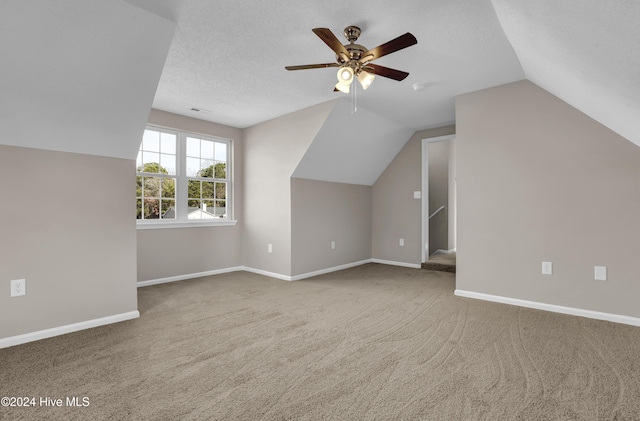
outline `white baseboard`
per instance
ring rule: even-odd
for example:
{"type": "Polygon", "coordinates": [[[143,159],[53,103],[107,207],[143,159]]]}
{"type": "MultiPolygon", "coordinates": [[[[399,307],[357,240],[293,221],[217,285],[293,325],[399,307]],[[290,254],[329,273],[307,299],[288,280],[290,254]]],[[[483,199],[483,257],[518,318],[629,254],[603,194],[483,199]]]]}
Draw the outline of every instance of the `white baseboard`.
{"type": "Polygon", "coordinates": [[[294,281],[308,278],[324,274],[346,269],[366,264],[371,263],[371,259],[366,259],[359,261],[350,263],[328,268],[307,273],[293,276],[290,279],[294,281]]]}
{"type": "Polygon", "coordinates": [[[156,279],[137,282],[137,288],[153,285],[166,283],[189,279],[197,278],[201,277],[214,275],[238,271],[246,269],[242,266],[233,267],[220,269],[188,274],[175,276],[156,279]]]}
{"type": "Polygon", "coordinates": [[[419,269],[421,268],[421,264],[408,263],[402,262],[391,261],[387,260],[377,259],[374,258],[370,260],[372,263],[376,263],[389,265],[405,267],[419,269]]]}
{"type": "Polygon", "coordinates": [[[589,318],[594,319],[607,321],[635,326],[640,326],[640,318],[626,316],[575,308],[543,303],[486,294],[456,289],[454,292],[455,295],[463,297],[495,302],[529,308],[589,318]]]}
{"type": "Polygon", "coordinates": [[[257,269],[245,266],[242,266],[240,270],[243,270],[252,273],[283,280],[288,281],[292,281],[292,277],[287,275],[284,275],[259,269],[257,269]]]}
{"type": "Polygon", "coordinates": [[[359,261],[345,264],[298,275],[290,276],[245,266],[240,266],[208,271],[175,276],[137,282],[137,288],[148,286],[190,279],[201,277],[233,272],[238,271],[244,271],[287,281],[294,281],[346,269],[370,263],[377,263],[405,267],[420,269],[422,265],[418,264],[391,261],[378,259],[366,259],[359,261]]]}
{"type": "Polygon", "coordinates": [[[0,339],[0,349],[35,341],[65,334],[96,327],[133,319],[140,317],[140,314],[138,310],[129,312],[76,323],[33,332],[0,339]]]}

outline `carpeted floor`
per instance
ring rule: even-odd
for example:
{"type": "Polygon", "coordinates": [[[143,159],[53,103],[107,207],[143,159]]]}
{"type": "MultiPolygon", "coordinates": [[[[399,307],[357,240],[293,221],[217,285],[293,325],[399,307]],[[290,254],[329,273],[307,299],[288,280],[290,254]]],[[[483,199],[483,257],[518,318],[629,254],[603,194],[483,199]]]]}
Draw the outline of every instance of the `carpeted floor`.
{"type": "Polygon", "coordinates": [[[302,281],[287,282],[242,272],[148,287],[139,289],[139,319],[0,350],[0,395],[43,398],[88,397],[87,407],[0,408],[0,420],[501,420],[640,420],[640,328],[456,297],[453,274],[371,264],[302,281]]]}
{"type": "Polygon", "coordinates": [[[441,271],[447,272],[456,273],[456,253],[454,252],[452,253],[443,253],[435,254],[430,256],[427,262],[422,263],[422,269],[441,271]]]}

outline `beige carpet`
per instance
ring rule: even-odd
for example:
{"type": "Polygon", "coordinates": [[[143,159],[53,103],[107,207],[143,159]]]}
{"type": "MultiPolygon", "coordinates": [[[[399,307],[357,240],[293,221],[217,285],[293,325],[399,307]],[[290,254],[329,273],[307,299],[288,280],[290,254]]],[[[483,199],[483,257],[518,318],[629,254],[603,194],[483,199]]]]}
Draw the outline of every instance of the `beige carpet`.
{"type": "Polygon", "coordinates": [[[447,272],[456,273],[456,253],[454,252],[452,253],[445,253],[435,254],[429,257],[427,262],[422,263],[422,269],[441,271],[447,272]]]}
{"type": "Polygon", "coordinates": [[[241,272],[142,288],[138,291],[142,318],[1,350],[1,396],[89,397],[89,406],[73,408],[0,408],[0,420],[484,420],[640,420],[640,328],[455,297],[453,274],[371,264],[303,281],[287,282],[241,272]]]}

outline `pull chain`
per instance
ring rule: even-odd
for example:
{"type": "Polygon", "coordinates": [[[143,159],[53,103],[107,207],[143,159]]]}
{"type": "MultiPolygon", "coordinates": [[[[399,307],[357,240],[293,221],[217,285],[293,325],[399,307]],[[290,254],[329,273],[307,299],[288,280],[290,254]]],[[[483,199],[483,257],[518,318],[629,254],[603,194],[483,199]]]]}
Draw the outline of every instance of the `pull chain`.
{"type": "Polygon", "coordinates": [[[357,112],[357,83],[352,83],[352,88],[353,88],[351,97],[352,101],[352,114],[356,112],[357,112]]]}

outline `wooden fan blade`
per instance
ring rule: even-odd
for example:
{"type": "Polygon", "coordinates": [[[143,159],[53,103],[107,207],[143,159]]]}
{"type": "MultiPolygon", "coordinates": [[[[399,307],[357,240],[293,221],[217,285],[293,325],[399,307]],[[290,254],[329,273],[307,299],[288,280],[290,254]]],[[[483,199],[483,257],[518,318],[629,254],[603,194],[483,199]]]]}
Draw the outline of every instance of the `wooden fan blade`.
{"type": "Polygon", "coordinates": [[[408,47],[417,44],[417,40],[411,33],[407,33],[396,38],[370,50],[362,54],[359,61],[362,63],[368,62],[408,47]]]}
{"type": "Polygon", "coordinates": [[[323,63],[321,64],[300,65],[294,66],[285,66],[286,71],[287,70],[302,70],[309,69],[322,68],[335,67],[339,67],[339,63],[323,63]]]}
{"type": "Polygon", "coordinates": [[[365,71],[384,77],[390,78],[399,81],[403,80],[410,74],[407,72],[401,71],[378,65],[369,63],[363,67],[365,71]]]}
{"type": "Polygon", "coordinates": [[[343,61],[347,61],[351,59],[350,53],[346,49],[344,46],[338,39],[329,29],[325,28],[315,28],[311,30],[326,43],[343,61]]]}

